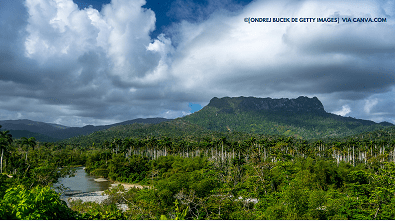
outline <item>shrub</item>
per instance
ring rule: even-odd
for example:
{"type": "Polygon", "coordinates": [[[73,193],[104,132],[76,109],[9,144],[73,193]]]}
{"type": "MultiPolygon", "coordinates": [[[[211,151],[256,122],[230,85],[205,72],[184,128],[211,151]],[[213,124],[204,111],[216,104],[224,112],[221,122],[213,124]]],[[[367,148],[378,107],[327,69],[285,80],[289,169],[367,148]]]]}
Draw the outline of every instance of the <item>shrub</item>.
{"type": "Polygon", "coordinates": [[[48,186],[46,187],[42,187],[38,186],[30,190],[20,185],[19,186],[8,189],[5,194],[2,203],[0,213],[3,219],[30,219],[28,220],[37,219],[74,219],[78,216],[69,208],[68,208],[66,203],[59,198],[59,194],[57,193],[48,186]]]}

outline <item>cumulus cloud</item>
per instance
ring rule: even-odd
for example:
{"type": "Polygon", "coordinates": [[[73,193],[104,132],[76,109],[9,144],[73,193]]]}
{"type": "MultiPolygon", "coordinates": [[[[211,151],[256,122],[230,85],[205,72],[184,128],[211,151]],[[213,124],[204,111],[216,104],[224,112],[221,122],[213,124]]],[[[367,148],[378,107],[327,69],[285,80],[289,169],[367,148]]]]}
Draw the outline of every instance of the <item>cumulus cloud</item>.
{"type": "Polygon", "coordinates": [[[0,9],[0,119],[16,119],[25,118],[74,126],[105,124],[142,117],[162,117],[175,118],[189,113],[188,103],[206,105],[212,97],[233,96],[283,97],[294,98],[300,95],[317,96],[323,103],[326,110],[337,114],[369,119],[390,121],[395,119],[392,100],[394,93],[395,76],[393,59],[395,52],[394,6],[392,1],[268,1],[254,1],[243,7],[231,0],[211,1],[201,4],[191,1],[174,1],[168,14],[175,22],[156,38],[151,40],[150,35],[155,28],[156,20],[155,11],[144,8],[145,0],[113,0],[99,11],[91,7],[81,9],[71,0],[17,0],[2,2],[0,9]],[[244,17],[387,17],[387,23],[244,23],[244,17]]]}
{"type": "MultiPolygon", "coordinates": [[[[218,16],[200,24],[180,23],[181,35],[180,54],[173,64],[173,72],[180,77],[189,79],[185,87],[190,88],[192,83],[197,89],[204,82],[215,84],[216,88],[223,86],[223,94],[238,93],[245,89],[241,84],[248,85],[249,90],[264,87],[263,93],[293,90],[302,93],[328,93],[349,91],[365,93],[369,89],[384,89],[393,86],[387,82],[393,80],[394,75],[387,76],[385,71],[380,71],[377,67],[393,67],[391,61],[383,58],[394,52],[393,46],[395,41],[388,36],[394,36],[395,32],[388,24],[343,24],[295,23],[261,23],[249,24],[243,23],[243,17],[310,17],[332,17],[335,12],[339,13],[343,11],[350,16],[356,16],[360,13],[349,14],[353,8],[353,4],[346,5],[342,4],[336,5],[330,4],[326,7],[327,2],[320,3],[303,1],[296,3],[283,1],[279,2],[265,2],[257,1],[252,3],[238,16],[218,16]],[[184,74],[188,69],[192,75],[197,77],[193,80],[184,74]],[[350,43],[354,45],[349,48],[343,48],[350,43]],[[225,84],[216,84],[220,81],[225,81],[225,84]],[[381,37],[382,32],[387,38],[381,37]],[[385,41],[378,41],[376,37],[385,41]],[[383,47],[387,51],[380,51],[383,47]]],[[[376,11],[373,7],[371,13],[376,11]]]]}
{"type": "Polygon", "coordinates": [[[333,113],[337,115],[344,116],[351,112],[351,110],[349,106],[347,105],[343,105],[341,110],[333,112],[333,113]]]}

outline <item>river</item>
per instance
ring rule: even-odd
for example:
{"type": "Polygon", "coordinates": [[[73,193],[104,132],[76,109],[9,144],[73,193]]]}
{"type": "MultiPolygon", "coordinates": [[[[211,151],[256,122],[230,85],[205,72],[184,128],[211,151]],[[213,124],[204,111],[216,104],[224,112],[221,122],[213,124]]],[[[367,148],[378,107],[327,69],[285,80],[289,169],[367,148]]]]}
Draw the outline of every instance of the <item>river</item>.
{"type": "MultiPolygon", "coordinates": [[[[78,167],[74,177],[61,178],[58,182],[53,185],[54,187],[55,188],[63,184],[64,187],[68,187],[71,191],[76,193],[83,192],[87,192],[102,191],[107,190],[111,185],[111,181],[97,182],[93,180],[99,177],[97,177],[87,174],[83,168],[84,167],[78,167]]],[[[63,193],[60,198],[64,200],[70,196],[71,195],[67,196],[63,193]]],[[[59,190],[54,189],[57,191],[59,190]]]]}

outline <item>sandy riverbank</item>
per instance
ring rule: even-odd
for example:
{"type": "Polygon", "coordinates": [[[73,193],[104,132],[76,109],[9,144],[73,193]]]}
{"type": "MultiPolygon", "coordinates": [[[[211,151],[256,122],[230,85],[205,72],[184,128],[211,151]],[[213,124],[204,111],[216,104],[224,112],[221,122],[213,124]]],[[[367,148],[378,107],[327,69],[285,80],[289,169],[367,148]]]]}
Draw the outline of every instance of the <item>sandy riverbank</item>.
{"type": "MultiPolygon", "coordinates": [[[[106,199],[108,198],[108,195],[102,194],[105,192],[103,191],[94,191],[96,192],[92,192],[77,194],[71,197],[67,198],[68,202],[74,201],[77,200],[82,200],[82,202],[90,202],[101,203],[106,199]]],[[[131,188],[137,188],[141,189],[146,188],[144,187],[149,188],[149,186],[144,186],[137,184],[131,184],[115,182],[116,183],[111,184],[111,185],[110,189],[115,187],[119,185],[120,183],[124,187],[126,191],[130,189],[131,188]]],[[[127,205],[125,204],[121,204],[117,206],[124,211],[128,209],[127,205]]]]}
{"type": "Polygon", "coordinates": [[[126,189],[124,190],[129,190],[131,188],[137,188],[141,189],[146,188],[150,188],[149,186],[145,186],[137,184],[130,184],[126,183],[114,182],[113,185],[112,183],[110,188],[112,188],[118,186],[119,184],[124,185],[122,186],[126,189]]]}

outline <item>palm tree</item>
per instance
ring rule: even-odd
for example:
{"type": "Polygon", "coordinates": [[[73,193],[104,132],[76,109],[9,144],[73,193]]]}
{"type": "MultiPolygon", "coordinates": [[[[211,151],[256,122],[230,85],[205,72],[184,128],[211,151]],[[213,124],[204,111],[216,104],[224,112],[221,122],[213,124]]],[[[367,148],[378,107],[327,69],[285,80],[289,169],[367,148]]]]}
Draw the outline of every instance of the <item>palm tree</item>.
{"type": "Polygon", "coordinates": [[[221,163],[223,163],[224,159],[224,144],[228,144],[227,143],[226,137],[222,136],[219,140],[219,141],[221,144],[221,163]]]}
{"type": "Polygon", "coordinates": [[[164,154],[166,157],[167,153],[167,150],[171,150],[172,144],[171,138],[169,137],[164,137],[161,143],[161,145],[164,149],[164,154]]]}
{"type": "Polygon", "coordinates": [[[147,156],[147,151],[148,149],[147,144],[147,140],[141,140],[139,139],[137,143],[138,149],[138,154],[141,154],[143,156],[147,156]]]}
{"type": "Polygon", "coordinates": [[[118,138],[114,138],[111,144],[113,151],[114,149],[116,154],[117,154],[119,149],[120,145],[122,145],[122,140],[118,138]]]}
{"type": "Polygon", "coordinates": [[[128,155],[127,153],[130,149],[131,144],[131,140],[127,138],[125,138],[122,140],[122,144],[120,152],[126,155],[124,156],[127,157],[128,155]]]}
{"type": "Polygon", "coordinates": [[[185,157],[184,155],[185,151],[188,147],[189,145],[188,141],[187,141],[183,139],[179,144],[179,150],[181,153],[183,158],[184,157],[185,157]]]}
{"type": "MultiPolygon", "coordinates": [[[[10,132],[8,130],[6,131],[0,131],[0,141],[1,155],[0,172],[1,173],[3,173],[3,158],[4,150],[6,150],[8,146],[12,143],[12,135],[8,133],[10,132]]],[[[1,124],[0,127],[1,129],[1,124]]]]}
{"type": "Polygon", "coordinates": [[[316,141],[314,145],[318,148],[318,155],[321,156],[322,147],[323,145],[323,141],[321,140],[317,140],[319,141],[316,141]]]}
{"type": "Polygon", "coordinates": [[[203,140],[204,141],[200,143],[202,148],[206,151],[206,154],[210,148],[211,146],[212,148],[212,141],[211,137],[204,137],[203,140]]]}
{"type": "Polygon", "coordinates": [[[376,148],[376,142],[372,140],[370,140],[368,144],[369,149],[370,147],[371,157],[373,157],[374,156],[376,151],[375,146],[376,148]]]}
{"type": "Polygon", "coordinates": [[[254,147],[256,143],[256,138],[255,137],[251,137],[248,141],[248,143],[250,146],[250,148],[254,149],[254,147]]]}
{"type": "Polygon", "coordinates": [[[24,160],[28,161],[27,160],[28,155],[29,147],[32,147],[33,151],[36,144],[36,139],[33,137],[28,138],[24,137],[22,137],[20,142],[23,148],[24,145],[27,145],[26,152],[26,159],[24,160]]]}
{"type": "Polygon", "coordinates": [[[108,162],[107,155],[107,150],[109,150],[111,146],[111,145],[106,139],[102,144],[102,146],[101,146],[105,153],[106,159],[106,167],[107,165],[107,160],[108,162]]]}
{"type": "Polygon", "coordinates": [[[262,139],[258,141],[260,149],[263,147],[263,154],[264,152],[263,157],[264,161],[266,158],[266,150],[268,142],[267,138],[263,138],[265,139],[262,139]]]}
{"type": "Polygon", "coordinates": [[[129,156],[133,155],[132,154],[132,151],[134,156],[135,153],[137,141],[137,139],[129,138],[129,156]]]}
{"type": "Polygon", "coordinates": [[[119,143],[118,149],[119,153],[123,154],[124,157],[127,158],[127,149],[128,151],[127,146],[128,145],[127,140],[125,143],[125,140],[121,139],[120,138],[119,143]]]}
{"type": "Polygon", "coordinates": [[[151,147],[151,152],[153,148],[153,159],[158,158],[158,149],[157,151],[159,142],[155,137],[151,137],[148,141],[148,142],[151,147]]]}

